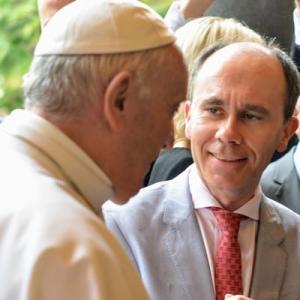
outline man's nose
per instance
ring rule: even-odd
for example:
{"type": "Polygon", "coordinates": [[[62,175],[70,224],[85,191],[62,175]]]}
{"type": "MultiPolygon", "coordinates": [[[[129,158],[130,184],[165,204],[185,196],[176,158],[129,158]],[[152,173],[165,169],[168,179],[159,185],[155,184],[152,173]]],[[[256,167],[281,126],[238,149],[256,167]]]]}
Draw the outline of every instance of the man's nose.
{"type": "Polygon", "coordinates": [[[242,138],[241,132],[239,127],[239,123],[236,117],[229,117],[221,121],[217,130],[216,134],[216,138],[220,140],[225,143],[237,144],[241,144],[242,138]]]}

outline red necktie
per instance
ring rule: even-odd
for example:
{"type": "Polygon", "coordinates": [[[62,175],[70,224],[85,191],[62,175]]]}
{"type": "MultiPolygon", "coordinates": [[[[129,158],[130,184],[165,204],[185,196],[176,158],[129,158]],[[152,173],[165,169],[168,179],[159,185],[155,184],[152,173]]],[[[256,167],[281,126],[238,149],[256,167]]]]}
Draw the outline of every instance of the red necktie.
{"type": "Polygon", "coordinates": [[[225,294],[243,294],[241,271],[241,258],[240,247],[237,239],[241,217],[241,215],[219,208],[211,208],[215,216],[220,233],[220,237],[218,245],[217,254],[215,262],[215,276],[216,298],[218,300],[224,300],[225,294]]]}

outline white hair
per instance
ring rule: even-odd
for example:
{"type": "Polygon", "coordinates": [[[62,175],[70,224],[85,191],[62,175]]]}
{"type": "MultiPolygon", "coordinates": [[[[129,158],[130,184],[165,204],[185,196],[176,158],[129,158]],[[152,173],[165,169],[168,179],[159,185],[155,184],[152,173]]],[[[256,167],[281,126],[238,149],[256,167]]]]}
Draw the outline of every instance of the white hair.
{"type": "Polygon", "coordinates": [[[110,80],[119,72],[123,70],[130,72],[135,83],[138,97],[147,97],[150,92],[148,81],[149,74],[155,74],[168,60],[168,51],[166,51],[170,45],[153,49],[137,52],[118,54],[88,55],[60,55],[38,56],[33,59],[29,72],[25,75],[23,84],[24,88],[25,104],[25,108],[28,109],[35,107],[58,117],[65,116],[77,116],[84,111],[103,94],[110,80]]]}

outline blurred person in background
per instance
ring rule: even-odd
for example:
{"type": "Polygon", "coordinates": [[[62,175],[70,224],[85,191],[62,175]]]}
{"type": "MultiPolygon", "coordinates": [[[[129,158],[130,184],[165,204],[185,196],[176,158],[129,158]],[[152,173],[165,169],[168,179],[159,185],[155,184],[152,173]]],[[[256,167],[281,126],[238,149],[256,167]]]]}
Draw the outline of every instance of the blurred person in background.
{"type": "MultiPolygon", "coordinates": [[[[291,148],[287,154],[277,161],[272,163],[265,171],[262,177],[262,187],[265,194],[269,197],[288,207],[300,215],[300,148],[299,144],[291,148]]],[[[292,56],[299,70],[300,62],[300,0],[295,0],[295,9],[293,15],[294,20],[295,36],[292,52],[292,56]]],[[[299,120],[300,116],[300,111],[299,98],[298,100],[295,111],[295,115],[299,120]]],[[[296,132],[299,140],[299,126],[296,132]]]]}
{"type": "Polygon", "coordinates": [[[219,16],[225,18],[233,18],[245,24],[261,35],[269,39],[275,39],[276,43],[278,44],[287,51],[289,50],[293,39],[293,19],[292,15],[294,6],[294,0],[256,0],[255,3],[251,0],[225,0],[179,0],[172,3],[170,10],[166,17],[174,31],[192,18],[203,16],[219,16]],[[178,10],[181,14],[176,14],[178,10]]]}
{"type": "MultiPolygon", "coordinates": [[[[269,197],[273,199],[286,206],[300,215],[300,147],[299,143],[291,148],[283,157],[276,161],[270,164],[263,174],[261,182],[264,193],[269,197]]],[[[295,111],[295,115],[300,123],[300,100],[298,99],[295,111]]],[[[300,128],[298,127],[296,133],[299,139],[300,137],[300,128]]]]}

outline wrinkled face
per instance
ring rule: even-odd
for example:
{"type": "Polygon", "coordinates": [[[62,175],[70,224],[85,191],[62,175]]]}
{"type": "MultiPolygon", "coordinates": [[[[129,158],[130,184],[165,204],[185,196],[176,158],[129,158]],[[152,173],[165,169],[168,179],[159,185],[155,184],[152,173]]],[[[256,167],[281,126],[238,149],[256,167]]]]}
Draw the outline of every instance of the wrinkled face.
{"type": "MultiPolygon", "coordinates": [[[[285,79],[280,65],[273,56],[267,53],[261,53],[254,50],[250,52],[233,50],[228,46],[214,53],[204,64],[197,76],[194,87],[192,107],[188,107],[187,135],[191,140],[192,153],[200,175],[211,193],[222,203],[223,197],[235,195],[239,201],[248,200],[252,197],[262,172],[270,160],[275,150],[283,151],[292,132],[290,122],[285,122],[283,117],[285,93],[285,79]]],[[[237,207],[245,204],[241,202],[237,207]]]]}
{"type": "Polygon", "coordinates": [[[152,163],[158,155],[161,148],[165,145],[172,134],[173,130],[173,116],[179,105],[186,98],[186,86],[187,78],[186,69],[181,56],[176,48],[170,48],[171,63],[165,67],[157,69],[151,76],[145,85],[148,89],[143,99],[138,99],[134,106],[124,135],[126,140],[125,164],[123,167],[126,171],[124,175],[124,186],[120,180],[120,185],[125,196],[123,199],[136,193],[142,186],[143,181],[152,163]]]}

